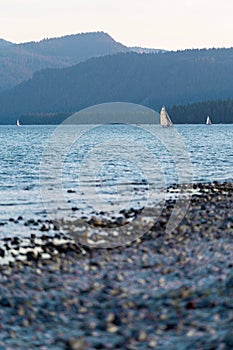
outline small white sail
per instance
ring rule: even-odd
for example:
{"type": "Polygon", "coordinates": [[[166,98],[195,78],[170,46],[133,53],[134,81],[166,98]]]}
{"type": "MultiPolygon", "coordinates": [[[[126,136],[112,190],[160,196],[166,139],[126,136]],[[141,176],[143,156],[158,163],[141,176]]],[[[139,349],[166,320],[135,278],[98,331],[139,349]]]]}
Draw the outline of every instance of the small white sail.
{"type": "Polygon", "coordinates": [[[18,127],[21,126],[19,119],[17,119],[16,124],[18,127]]]}
{"type": "Polygon", "coordinates": [[[212,123],[212,122],[209,116],[207,116],[206,120],[206,124],[209,125],[213,124],[212,123]]]}
{"type": "Polygon", "coordinates": [[[169,127],[173,126],[173,124],[165,108],[165,106],[163,106],[160,113],[160,125],[163,127],[169,127]]]}

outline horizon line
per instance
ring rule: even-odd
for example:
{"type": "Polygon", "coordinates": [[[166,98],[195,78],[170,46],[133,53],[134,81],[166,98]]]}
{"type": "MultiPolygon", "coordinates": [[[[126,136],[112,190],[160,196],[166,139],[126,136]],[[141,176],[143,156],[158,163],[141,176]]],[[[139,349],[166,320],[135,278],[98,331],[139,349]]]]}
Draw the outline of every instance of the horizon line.
{"type": "Polygon", "coordinates": [[[31,43],[39,43],[47,40],[51,40],[64,38],[66,37],[79,35],[94,34],[102,33],[107,35],[111,37],[114,41],[130,49],[131,48],[139,48],[153,50],[163,51],[170,52],[174,52],[190,50],[201,50],[222,49],[232,49],[233,47],[233,46],[205,46],[195,47],[197,46],[181,48],[169,49],[165,48],[151,47],[146,45],[140,46],[140,44],[128,45],[116,39],[110,34],[109,33],[102,30],[97,30],[99,31],[91,31],[74,33],[55,36],[48,37],[44,37],[38,40],[20,41],[11,41],[2,37],[0,39],[10,44],[17,45],[21,45],[31,43]]]}

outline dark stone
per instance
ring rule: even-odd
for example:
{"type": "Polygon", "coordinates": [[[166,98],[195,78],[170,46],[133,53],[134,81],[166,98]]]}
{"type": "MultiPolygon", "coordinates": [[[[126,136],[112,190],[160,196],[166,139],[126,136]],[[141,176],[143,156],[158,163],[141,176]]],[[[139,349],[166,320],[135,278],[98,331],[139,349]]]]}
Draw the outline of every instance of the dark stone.
{"type": "Polygon", "coordinates": [[[18,245],[20,241],[18,237],[15,237],[13,238],[11,243],[13,244],[11,245],[18,245]]]}
{"type": "Polygon", "coordinates": [[[46,241],[48,238],[49,237],[43,234],[40,238],[41,238],[42,241],[46,241]]]}
{"type": "Polygon", "coordinates": [[[172,330],[177,328],[177,322],[168,322],[170,323],[166,324],[165,330],[167,331],[172,330]]]}
{"type": "Polygon", "coordinates": [[[190,301],[186,303],[185,307],[187,310],[191,310],[196,309],[195,303],[192,301],[190,301]]]}
{"type": "Polygon", "coordinates": [[[35,220],[34,219],[31,219],[27,220],[24,224],[25,226],[34,225],[35,224],[35,220]]]}
{"type": "Polygon", "coordinates": [[[4,257],[5,256],[5,252],[1,247],[0,249],[0,257],[4,257]]]}
{"type": "Polygon", "coordinates": [[[71,189],[67,190],[67,193],[76,193],[76,191],[71,189]]]}
{"type": "Polygon", "coordinates": [[[5,297],[4,297],[0,299],[0,305],[4,307],[11,307],[12,305],[9,299],[5,297]]]}
{"type": "Polygon", "coordinates": [[[49,228],[47,227],[43,224],[40,229],[40,231],[44,232],[49,231],[49,228]]]}
{"type": "Polygon", "coordinates": [[[76,211],[80,210],[76,207],[72,207],[72,209],[71,207],[72,211],[76,211]]]}
{"type": "Polygon", "coordinates": [[[28,252],[26,253],[27,259],[28,261],[32,261],[35,260],[33,261],[37,260],[37,257],[33,251],[28,252]]]}

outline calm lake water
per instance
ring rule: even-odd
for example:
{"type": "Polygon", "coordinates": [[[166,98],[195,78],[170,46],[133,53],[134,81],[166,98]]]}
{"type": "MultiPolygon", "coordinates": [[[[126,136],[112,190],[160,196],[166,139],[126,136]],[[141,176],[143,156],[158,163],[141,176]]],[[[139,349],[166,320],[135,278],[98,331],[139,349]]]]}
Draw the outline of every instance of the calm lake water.
{"type": "MultiPolygon", "coordinates": [[[[48,217],[47,213],[60,217],[74,214],[74,207],[79,209],[74,215],[89,215],[99,211],[108,211],[112,207],[116,211],[129,207],[135,207],[156,202],[161,194],[160,189],[174,183],[221,181],[232,181],[233,167],[233,125],[178,125],[174,128],[163,129],[159,126],[131,126],[125,125],[79,126],[58,129],[54,126],[0,126],[0,142],[1,148],[0,171],[0,222],[4,222],[22,215],[24,219],[48,217]]],[[[10,225],[1,226],[1,232],[10,231],[10,225]]]]}

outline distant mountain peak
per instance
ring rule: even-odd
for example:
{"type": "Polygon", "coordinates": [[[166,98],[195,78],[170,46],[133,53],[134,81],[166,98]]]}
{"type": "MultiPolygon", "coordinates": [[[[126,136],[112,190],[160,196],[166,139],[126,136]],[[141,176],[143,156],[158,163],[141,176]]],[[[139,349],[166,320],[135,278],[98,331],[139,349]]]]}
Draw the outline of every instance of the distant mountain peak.
{"type": "Polygon", "coordinates": [[[46,38],[38,42],[33,41],[19,44],[14,44],[2,39],[0,41],[0,91],[2,91],[12,87],[23,81],[31,78],[35,71],[47,68],[61,68],[71,66],[91,58],[114,54],[122,52],[129,52],[130,50],[125,46],[117,42],[108,34],[102,31],[98,32],[91,32],[67,35],[55,38],[46,38]]]}
{"type": "MultiPolygon", "coordinates": [[[[95,54],[96,51],[103,51],[103,54],[107,54],[125,51],[130,51],[127,47],[122,44],[117,42],[108,34],[102,31],[100,32],[90,32],[74,34],[67,35],[59,37],[47,38],[43,39],[38,42],[33,41],[20,44],[18,45],[26,49],[35,51],[40,54],[45,55],[61,53],[63,50],[62,56],[66,55],[65,52],[72,52],[73,55],[76,50],[76,54],[80,55],[81,51],[83,50],[85,51],[88,47],[89,56],[98,56],[102,54],[95,54]]],[[[88,57],[84,57],[85,60],[88,57]]]]}
{"type": "Polygon", "coordinates": [[[0,37],[0,47],[4,47],[8,46],[13,45],[13,43],[4,39],[1,39],[0,37]]]}
{"type": "Polygon", "coordinates": [[[40,44],[46,42],[61,41],[68,40],[83,39],[96,39],[98,38],[107,39],[111,41],[116,42],[109,34],[103,31],[97,31],[93,32],[85,32],[69,34],[64,35],[56,37],[50,37],[44,38],[38,41],[33,41],[23,42],[18,45],[40,44]]]}

